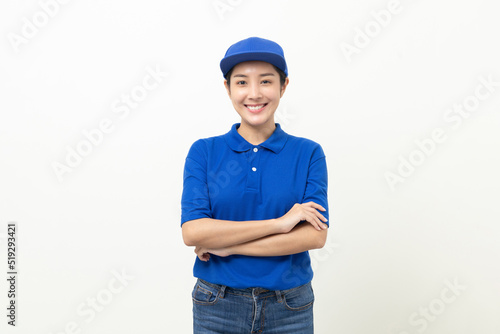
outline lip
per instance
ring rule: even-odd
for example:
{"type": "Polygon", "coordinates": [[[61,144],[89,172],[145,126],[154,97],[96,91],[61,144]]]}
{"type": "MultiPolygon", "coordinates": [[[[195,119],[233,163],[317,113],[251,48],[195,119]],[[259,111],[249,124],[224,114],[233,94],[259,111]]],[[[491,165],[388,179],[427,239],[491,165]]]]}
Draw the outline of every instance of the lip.
{"type": "Polygon", "coordinates": [[[265,109],[268,104],[269,103],[264,103],[262,104],[245,104],[246,109],[250,112],[253,113],[258,113],[265,109]],[[255,110],[251,110],[251,109],[247,107],[249,106],[257,106],[261,105],[263,106],[259,109],[255,110]]]}

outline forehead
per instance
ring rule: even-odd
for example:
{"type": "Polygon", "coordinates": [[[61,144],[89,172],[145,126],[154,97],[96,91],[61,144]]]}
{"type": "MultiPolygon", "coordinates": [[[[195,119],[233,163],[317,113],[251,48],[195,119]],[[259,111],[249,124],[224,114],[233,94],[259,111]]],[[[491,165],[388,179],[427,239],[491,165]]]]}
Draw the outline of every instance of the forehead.
{"type": "Polygon", "coordinates": [[[233,76],[237,74],[248,74],[257,73],[255,74],[264,73],[271,73],[278,74],[272,64],[262,61],[246,61],[235,65],[233,70],[232,75],[233,76]]]}

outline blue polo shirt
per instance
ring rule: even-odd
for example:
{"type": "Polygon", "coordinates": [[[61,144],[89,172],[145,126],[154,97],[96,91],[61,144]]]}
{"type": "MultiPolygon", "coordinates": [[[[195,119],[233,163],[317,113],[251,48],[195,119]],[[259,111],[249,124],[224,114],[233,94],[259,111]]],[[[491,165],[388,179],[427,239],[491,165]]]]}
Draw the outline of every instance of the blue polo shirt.
{"type": "MultiPolygon", "coordinates": [[[[322,213],[328,220],[327,183],[327,170],[325,156],[321,146],[312,140],[293,136],[284,132],[278,122],[272,135],[264,142],[258,145],[253,145],[245,140],[237,131],[240,123],[233,125],[230,131],[223,135],[197,140],[191,147],[185,161],[183,184],[181,226],[184,222],[201,218],[209,218],[236,221],[261,220],[279,218],[288,212],[295,203],[302,203],[313,201],[323,206],[327,211],[322,213]]],[[[309,253],[305,252],[286,256],[258,257],[239,255],[220,257],[212,255],[207,263],[196,258],[193,271],[194,276],[212,283],[238,288],[260,287],[272,290],[280,290],[289,289],[310,282],[313,276],[309,253]]]]}

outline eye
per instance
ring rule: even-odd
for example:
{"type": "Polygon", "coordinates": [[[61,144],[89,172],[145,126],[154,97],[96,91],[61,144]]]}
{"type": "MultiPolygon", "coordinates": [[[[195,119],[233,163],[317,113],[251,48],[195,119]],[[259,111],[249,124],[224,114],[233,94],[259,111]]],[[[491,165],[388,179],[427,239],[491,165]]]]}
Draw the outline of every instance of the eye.
{"type": "Polygon", "coordinates": [[[262,83],[265,84],[269,84],[272,82],[268,80],[263,80],[262,83]]]}
{"type": "Polygon", "coordinates": [[[247,83],[243,80],[239,80],[241,81],[237,81],[236,84],[239,85],[243,85],[247,83]]]}

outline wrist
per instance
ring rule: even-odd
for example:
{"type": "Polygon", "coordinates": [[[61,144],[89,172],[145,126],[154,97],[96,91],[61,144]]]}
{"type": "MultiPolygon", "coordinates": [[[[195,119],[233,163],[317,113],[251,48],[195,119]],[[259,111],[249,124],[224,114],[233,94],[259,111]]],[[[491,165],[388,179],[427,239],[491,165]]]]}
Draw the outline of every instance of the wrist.
{"type": "Polygon", "coordinates": [[[273,228],[274,232],[273,234],[280,234],[288,232],[284,229],[283,218],[281,217],[278,218],[272,219],[273,228]]]}

